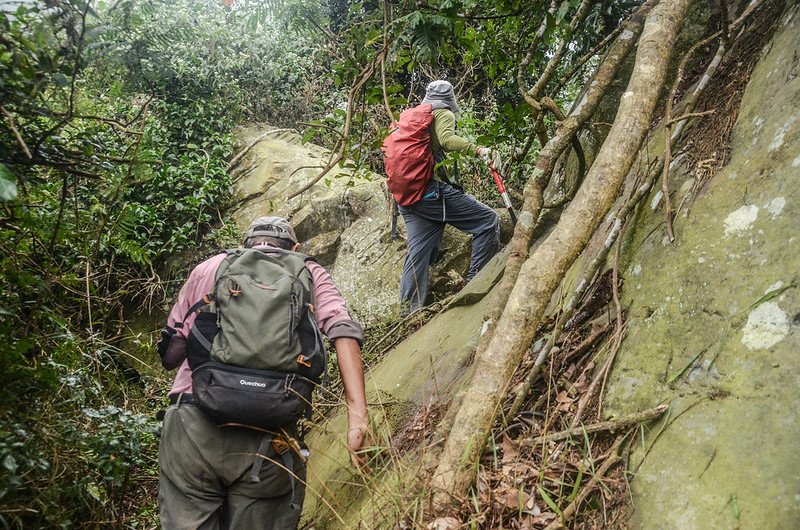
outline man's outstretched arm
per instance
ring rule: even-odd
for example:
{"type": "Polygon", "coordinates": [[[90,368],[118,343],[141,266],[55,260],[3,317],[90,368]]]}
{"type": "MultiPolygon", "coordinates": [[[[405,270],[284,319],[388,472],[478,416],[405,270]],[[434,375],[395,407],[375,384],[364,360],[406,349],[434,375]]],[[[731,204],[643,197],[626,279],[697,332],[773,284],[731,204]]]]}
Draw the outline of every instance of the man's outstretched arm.
{"type": "Polygon", "coordinates": [[[365,391],[363,364],[361,359],[359,342],[351,338],[339,338],[334,340],[334,345],[337,355],[337,361],[344,386],[345,399],[347,407],[348,426],[347,439],[347,445],[354,465],[359,466],[364,464],[364,457],[355,452],[369,444],[368,427],[368,418],[365,391]]]}

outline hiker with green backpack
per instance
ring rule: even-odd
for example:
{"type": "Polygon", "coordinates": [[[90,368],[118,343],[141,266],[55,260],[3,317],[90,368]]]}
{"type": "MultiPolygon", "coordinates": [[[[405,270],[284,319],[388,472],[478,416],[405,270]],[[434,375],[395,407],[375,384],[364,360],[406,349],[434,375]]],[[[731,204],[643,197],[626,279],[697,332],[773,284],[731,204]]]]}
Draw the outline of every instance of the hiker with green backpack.
{"type": "Polygon", "coordinates": [[[170,313],[157,348],[164,368],[178,370],[169,395],[170,405],[165,414],[159,450],[159,508],[163,529],[236,528],[296,529],[305,493],[307,451],[296,426],[302,417],[310,417],[313,388],[327,378],[326,355],[321,332],[334,344],[347,406],[348,425],[347,446],[355,466],[363,463],[357,452],[367,443],[367,413],[360,348],[364,338],[360,325],[351,318],[344,301],[329,274],[314,259],[297,252],[299,246],[295,232],[287,220],[279,217],[262,217],[253,221],[246,232],[242,248],[228,250],[203,262],[193,269],[170,313]]]}
{"type": "Polygon", "coordinates": [[[472,254],[466,281],[470,281],[499,250],[500,232],[499,216],[493,209],[465,193],[454,172],[449,172],[441,163],[446,159],[447,153],[456,151],[476,155],[500,169],[501,163],[497,154],[485,147],[481,147],[457,135],[455,131],[456,117],[459,111],[452,85],[445,80],[436,80],[427,85],[425,97],[420,105],[404,111],[383,144],[384,160],[388,186],[406,225],[408,253],[402,270],[400,290],[401,315],[416,311],[425,305],[428,292],[429,268],[435,260],[447,224],[472,235],[472,254]]]}

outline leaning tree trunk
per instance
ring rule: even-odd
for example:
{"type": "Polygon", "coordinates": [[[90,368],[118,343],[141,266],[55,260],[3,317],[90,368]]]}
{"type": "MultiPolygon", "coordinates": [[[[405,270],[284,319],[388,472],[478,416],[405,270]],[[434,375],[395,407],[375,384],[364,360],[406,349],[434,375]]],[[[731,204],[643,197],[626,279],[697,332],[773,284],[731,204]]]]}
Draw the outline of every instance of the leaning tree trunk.
{"type": "Polygon", "coordinates": [[[661,94],[674,43],[691,0],[662,0],[648,16],[639,44],[633,74],[621,100],[615,121],[596,159],[574,199],[563,213],[558,225],[521,267],[516,283],[486,351],[477,359],[473,378],[469,385],[433,478],[435,509],[442,509],[466,490],[474,477],[472,470],[483,449],[498,413],[514,372],[531,342],[553,293],[569,268],[580,254],[612,205],[647,133],[658,98],[661,94]]]}

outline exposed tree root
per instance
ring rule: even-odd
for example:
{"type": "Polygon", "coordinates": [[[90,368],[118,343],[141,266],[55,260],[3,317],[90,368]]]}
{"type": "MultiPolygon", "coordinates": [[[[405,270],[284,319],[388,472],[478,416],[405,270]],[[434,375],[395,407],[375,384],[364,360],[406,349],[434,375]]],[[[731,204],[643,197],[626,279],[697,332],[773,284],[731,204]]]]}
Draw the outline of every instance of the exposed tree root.
{"type": "Polygon", "coordinates": [[[627,91],[611,130],[574,201],[567,207],[558,226],[522,266],[513,291],[487,347],[476,359],[476,376],[471,382],[448,439],[433,481],[435,491],[434,506],[440,509],[446,507],[454,496],[460,496],[472,481],[471,465],[480,455],[514,371],[537,329],[552,294],[607,212],[632,164],[648,129],[675,39],[689,5],[689,0],[676,0],[655,6],[647,19],[639,44],[636,63],[627,91]]]}

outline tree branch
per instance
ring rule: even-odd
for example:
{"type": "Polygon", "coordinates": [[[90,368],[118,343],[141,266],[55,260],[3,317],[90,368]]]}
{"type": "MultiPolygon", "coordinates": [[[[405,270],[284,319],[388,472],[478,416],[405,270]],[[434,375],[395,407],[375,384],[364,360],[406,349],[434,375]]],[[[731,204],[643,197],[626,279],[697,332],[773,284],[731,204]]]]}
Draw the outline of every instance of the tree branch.
{"type": "Polygon", "coordinates": [[[623,24],[620,24],[588,52],[577,61],[574,64],[571,70],[557,81],[557,87],[553,93],[557,93],[560,88],[564,86],[582,69],[585,64],[601,50],[605,48],[609,43],[619,35],[623,28],[623,24]]]}
{"type": "Polygon", "coordinates": [[[639,43],[634,70],[626,91],[629,96],[622,99],[615,122],[575,198],[562,215],[560,222],[522,265],[502,314],[484,351],[476,356],[475,375],[467,386],[466,394],[442,453],[441,459],[433,477],[434,509],[441,510],[449,505],[451,499],[461,496],[473,479],[472,465],[483,451],[487,437],[496,418],[514,372],[538,328],[545,310],[555,290],[609,210],[638,152],[648,130],[678,32],[692,0],[674,0],[657,4],[648,18],[639,43]]]}
{"type": "Polygon", "coordinates": [[[14,121],[13,116],[4,106],[0,104],[0,110],[5,117],[9,126],[23,151],[29,159],[32,159],[33,157],[28,147],[21,136],[15,125],[14,121]]]}
{"type": "MultiPolygon", "coordinates": [[[[547,64],[534,85],[528,92],[531,97],[538,99],[544,92],[544,88],[553,76],[567,49],[568,38],[565,38],[560,41],[556,50],[549,60],[547,64]]],[[[568,27],[568,37],[571,37],[572,33],[586,18],[594,0],[582,0],[568,27]]]]}
{"type": "MultiPolygon", "coordinates": [[[[529,94],[525,81],[525,75],[529,66],[532,61],[537,47],[547,28],[547,16],[542,21],[533,38],[524,58],[520,61],[517,71],[517,83],[518,89],[521,95],[530,106],[538,113],[541,108],[536,98],[529,94]]],[[[548,10],[548,14],[554,14],[556,7],[556,1],[552,0],[548,10]]]]}
{"type": "Polygon", "coordinates": [[[334,167],[343,159],[349,137],[353,117],[354,113],[355,101],[362,88],[375,72],[378,63],[382,62],[385,56],[388,52],[388,42],[385,42],[383,47],[368,65],[363,69],[350,88],[348,95],[348,101],[346,117],[344,127],[342,132],[338,150],[332,155],[328,163],[316,177],[297,191],[288,196],[286,200],[290,200],[308,190],[318,182],[334,167]]]}
{"type": "Polygon", "coordinates": [[[631,414],[617,419],[605,421],[587,425],[582,425],[565,430],[533,438],[529,440],[523,440],[520,448],[533,449],[537,446],[551,442],[559,442],[577,436],[582,436],[584,433],[589,434],[600,432],[614,432],[646,422],[655,419],[659,417],[668,410],[669,406],[665,404],[651,409],[631,414]]]}

